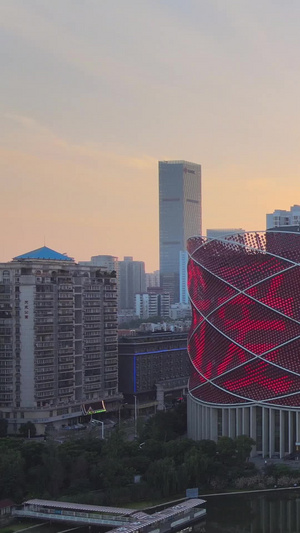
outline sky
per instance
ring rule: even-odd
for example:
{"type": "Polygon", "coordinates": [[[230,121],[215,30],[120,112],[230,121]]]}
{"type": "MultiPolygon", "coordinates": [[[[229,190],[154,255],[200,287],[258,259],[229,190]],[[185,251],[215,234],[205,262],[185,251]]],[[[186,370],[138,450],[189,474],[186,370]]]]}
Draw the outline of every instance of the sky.
{"type": "Polygon", "coordinates": [[[300,4],[299,0],[111,0],[0,0],[0,223],[0,261],[10,261],[12,257],[46,245],[77,260],[88,260],[93,255],[108,254],[145,261],[148,273],[158,268],[158,160],[185,160],[202,164],[203,232],[208,228],[238,228],[264,230],[266,213],[300,203],[300,4]]]}

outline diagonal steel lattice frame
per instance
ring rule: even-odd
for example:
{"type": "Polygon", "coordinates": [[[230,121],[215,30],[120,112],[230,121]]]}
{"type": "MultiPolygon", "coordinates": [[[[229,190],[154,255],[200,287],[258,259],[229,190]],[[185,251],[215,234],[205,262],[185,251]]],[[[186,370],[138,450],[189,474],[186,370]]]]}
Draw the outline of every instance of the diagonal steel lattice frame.
{"type": "Polygon", "coordinates": [[[237,405],[262,404],[283,407],[300,407],[300,308],[298,314],[289,292],[287,298],[274,294],[267,296],[271,302],[277,302],[273,306],[253,295],[257,289],[268,288],[267,283],[283,287],[285,276],[299,272],[299,281],[293,288],[293,298],[300,304],[300,233],[275,231],[270,233],[262,232],[249,232],[220,239],[208,239],[204,237],[196,237],[189,239],[188,245],[189,263],[189,294],[193,312],[192,328],[189,335],[188,352],[192,364],[194,377],[190,379],[189,388],[190,393],[196,399],[212,405],[237,405]],[[228,322],[219,318],[235,306],[241,306],[241,300],[245,309],[251,307],[252,320],[248,330],[241,319],[244,330],[237,340],[236,327],[228,331],[228,322]],[[280,338],[280,331],[276,342],[267,350],[249,348],[246,341],[248,333],[255,335],[255,324],[262,328],[262,320],[255,321],[255,313],[260,314],[264,309],[265,325],[256,335],[265,338],[267,343],[273,332],[271,325],[276,323],[285,339],[280,338]],[[225,300],[222,296],[218,304],[218,294],[213,295],[217,303],[207,312],[200,309],[199,299],[195,297],[195,285],[199,285],[200,300],[207,298],[206,292],[210,293],[214,280],[231,291],[225,300]],[[228,351],[236,349],[245,357],[229,368],[223,367],[227,354],[223,357],[217,352],[224,340],[228,343],[228,351]],[[295,368],[288,368],[275,358],[281,349],[281,361],[287,351],[286,358],[291,357],[295,368]],[[210,347],[205,337],[210,335],[215,337],[215,353],[205,353],[210,347]],[[283,305],[287,300],[295,312],[287,313],[283,305]],[[223,369],[220,373],[210,371],[214,366],[223,369]],[[209,385],[210,395],[205,394],[209,385]],[[242,281],[239,276],[243,272],[242,281]],[[202,282],[206,276],[206,283],[202,282]],[[299,365],[297,361],[299,352],[299,365]]]}

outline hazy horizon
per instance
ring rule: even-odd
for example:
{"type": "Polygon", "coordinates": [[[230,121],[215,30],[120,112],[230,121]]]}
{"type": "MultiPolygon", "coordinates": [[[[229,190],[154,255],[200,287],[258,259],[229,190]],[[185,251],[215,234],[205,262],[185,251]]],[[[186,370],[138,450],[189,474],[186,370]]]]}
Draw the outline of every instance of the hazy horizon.
{"type": "Polygon", "coordinates": [[[264,230],[266,213],[300,203],[300,170],[299,151],[300,129],[299,89],[300,4],[295,0],[286,3],[276,0],[199,0],[112,0],[108,2],[88,0],[3,0],[0,4],[1,75],[1,95],[0,108],[1,214],[2,234],[0,252],[0,262],[45,245],[81,261],[101,253],[145,261],[147,273],[158,268],[158,161],[185,159],[202,165],[203,228],[238,228],[264,230]]]}

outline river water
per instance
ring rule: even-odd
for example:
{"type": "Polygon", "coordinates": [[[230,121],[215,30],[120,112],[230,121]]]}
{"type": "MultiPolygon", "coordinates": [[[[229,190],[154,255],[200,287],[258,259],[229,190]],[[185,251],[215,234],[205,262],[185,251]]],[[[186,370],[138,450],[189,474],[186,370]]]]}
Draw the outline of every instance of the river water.
{"type": "MultiPolygon", "coordinates": [[[[236,495],[228,495],[206,498],[206,504],[207,514],[205,520],[195,524],[191,527],[185,529],[180,533],[300,533],[300,489],[290,491],[278,491],[263,493],[236,495]]],[[[27,529],[27,533],[102,533],[106,530],[97,527],[82,527],[78,528],[67,524],[46,524],[27,529]]],[[[26,521],[24,521],[23,533],[26,528],[26,521]]]]}
{"type": "MultiPolygon", "coordinates": [[[[205,533],[300,533],[300,490],[284,491],[251,494],[214,497],[209,497],[206,504],[207,512],[205,529],[205,533]]],[[[195,533],[197,529],[198,524],[195,525],[195,533]]]]}

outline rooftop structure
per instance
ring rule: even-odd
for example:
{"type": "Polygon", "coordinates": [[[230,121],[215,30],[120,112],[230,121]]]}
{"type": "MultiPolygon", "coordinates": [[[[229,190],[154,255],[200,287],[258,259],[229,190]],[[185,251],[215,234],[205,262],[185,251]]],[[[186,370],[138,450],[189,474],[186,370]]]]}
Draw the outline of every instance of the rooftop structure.
{"type": "Polygon", "coordinates": [[[21,261],[37,259],[38,260],[44,260],[65,261],[69,261],[74,262],[73,258],[69,257],[65,254],[62,254],[51,249],[45,246],[18,256],[13,259],[13,261],[21,261]]]}

